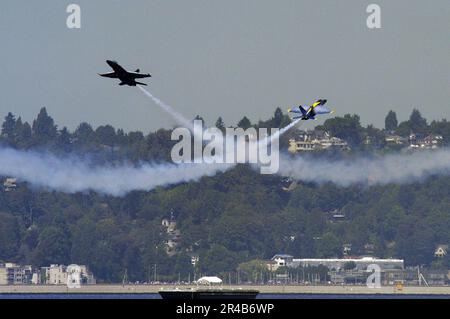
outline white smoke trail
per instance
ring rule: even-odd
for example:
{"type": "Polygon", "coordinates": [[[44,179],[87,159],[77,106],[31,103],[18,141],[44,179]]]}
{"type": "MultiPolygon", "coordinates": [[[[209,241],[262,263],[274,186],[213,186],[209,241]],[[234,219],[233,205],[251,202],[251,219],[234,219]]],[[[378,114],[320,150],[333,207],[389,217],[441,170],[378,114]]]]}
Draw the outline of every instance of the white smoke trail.
{"type": "Polygon", "coordinates": [[[181,114],[176,111],[169,105],[165,103],[153,95],[147,90],[143,87],[139,85],[136,86],[145,94],[145,95],[153,100],[161,109],[167,113],[180,125],[192,131],[193,130],[193,126],[192,122],[187,119],[181,114]]]}
{"type": "Polygon", "coordinates": [[[417,151],[413,153],[403,154],[388,155],[376,158],[362,158],[347,160],[310,159],[302,157],[294,158],[282,155],[279,174],[285,176],[289,176],[304,181],[320,183],[331,182],[341,186],[348,186],[354,184],[381,185],[392,183],[408,183],[416,181],[420,181],[433,174],[450,175],[450,149],[440,149],[442,150],[424,151],[417,151]]]}
{"type": "Polygon", "coordinates": [[[276,139],[278,139],[284,134],[296,125],[302,119],[296,119],[296,120],[292,122],[288,125],[278,131],[272,135],[268,136],[260,142],[260,147],[265,147],[269,144],[270,144],[276,139]]]}
{"type": "MultiPolygon", "coordinates": [[[[131,191],[138,190],[147,191],[159,186],[166,186],[183,182],[195,181],[205,176],[212,176],[218,173],[223,172],[235,166],[235,164],[208,164],[204,163],[186,164],[144,164],[137,166],[128,165],[116,166],[97,166],[87,161],[74,156],[62,158],[57,157],[48,153],[40,153],[33,151],[24,151],[7,148],[0,148],[0,176],[11,176],[16,178],[21,182],[26,182],[35,187],[42,187],[68,193],[91,191],[116,196],[121,196],[131,191]]],[[[286,129],[279,133],[285,133],[286,129]]]]}
{"type": "MultiPolygon", "coordinates": [[[[156,97],[143,87],[144,86],[136,85],[144,94],[155,102],[161,109],[167,113],[176,120],[178,124],[188,129],[193,133],[195,138],[203,142],[203,134],[194,130],[194,126],[192,122],[187,119],[181,114],[176,111],[169,105],[165,103],[156,97]]],[[[285,127],[281,129],[274,134],[266,137],[262,140],[258,142],[250,141],[248,147],[253,151],[258,148],[265,148],[269,145],[273,143],[275,139],[279,139],[282,135],[297,124],[301,120],[297,119],[285,127]]],[[[215,154],[218,156],[224,156],[220,151],[215,154]]],[[[228,154],[224,155],[227,156],[228,154]]]]}
{"type": "Polygon", "coordinates": [[[226,164],[184,164],[178,165],[170,164],[158,165],[146,164],[135,167],[130,165],[118,166],[94,166],[87,162],[76,157],[64,158],[58,158],[49,154],[42,154],[30,151],[20,151],[8,148],[0,148],[0,176],[12,176],[23,182],[27,182],[33,186],[46,188],[69,193],[92,191],[109,195],[120,196],[134,190],[148,191],[158,186],[165,186],[182,182],[194,181],[206,176],[212,176],[227,169],[231,166],[226,164]]]}
{"type": "MultiPolygon", "coordinates": [[[[8,148],[0,148],[0,176],[9,176],[16,177],[21,182],[26,182],[35,187],[41,187],[69,193],[90,191],[117,196],[121,196],[131,191],[136,190],[148,191],[158,186],[166,186],[183,182],[195,181],[205,176],[213,176],[219,172],[223,172],[235,166],[235,164],[144,164],[137,166],[128,165],[114,166],[96,166],[91,163],[76,157],[59,158],[53,155],[29,151],[21,151],[8,148]]],[[[450,148],[433,151],[424,151],[407,154],[390,155],[377,158],[359,158],[351,160],[344,160],[310,159],[302,157],[294,157],[282,156],[279,175],[288,176],[304,181],[320,183],[331,182],[341,186],[348,186],[354,184],[369,184],[408,183],[421,180],[433,174],[437,174],[450,176],[450,148]]],[[[283,129],[280,134],[288,131],[283,129]]]]}

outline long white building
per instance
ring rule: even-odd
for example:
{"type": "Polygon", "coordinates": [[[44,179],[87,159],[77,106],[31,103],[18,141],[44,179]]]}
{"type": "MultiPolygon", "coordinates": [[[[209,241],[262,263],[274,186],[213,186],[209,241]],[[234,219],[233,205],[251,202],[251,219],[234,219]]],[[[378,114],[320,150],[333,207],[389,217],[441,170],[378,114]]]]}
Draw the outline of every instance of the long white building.
{"type": "Polygon", "coordinates": [[[383,259],[371,257],[364,257],[360,258],[342,258],[320,259],[311,259],[307,258],[301,259],[294,259],[286,264],[289,267],[298,267],[317,266],[321,265],[325,266],[330,270],[339,271],[344,269],[345,264],[351,262],[355,262],[355,270],[363,270],[367,269],[367,266],[371,264],[375,264],[379,266],[382,270],[391,269],[404,269],[404,259],[383,259]]]}

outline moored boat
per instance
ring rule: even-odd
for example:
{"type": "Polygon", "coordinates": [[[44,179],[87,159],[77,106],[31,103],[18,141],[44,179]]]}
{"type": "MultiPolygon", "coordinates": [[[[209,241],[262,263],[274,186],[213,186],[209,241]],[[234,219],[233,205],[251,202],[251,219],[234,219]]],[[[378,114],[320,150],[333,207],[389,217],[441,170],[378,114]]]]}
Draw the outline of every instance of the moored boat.
{"type": "Polygon", "coordinates": [[[203,288],[196,287],[191,288],[187,288],[163,289],[159,291],[160,296],[164,299],[176,299],[180,300],[185,299],[191,300],[206,299],[255,299],[259,292],[260,291],[252,289],[232,288],[220,288],[214,287],[209,288],[201,287],[203,288]]]}

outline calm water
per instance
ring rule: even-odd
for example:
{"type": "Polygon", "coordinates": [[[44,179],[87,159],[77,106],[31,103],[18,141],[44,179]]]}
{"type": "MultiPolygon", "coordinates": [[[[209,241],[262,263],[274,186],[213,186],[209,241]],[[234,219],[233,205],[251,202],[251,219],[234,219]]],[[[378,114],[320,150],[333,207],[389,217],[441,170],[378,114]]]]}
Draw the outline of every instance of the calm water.
{"type": "MultiPolygon", "coordinates": [[[[446,295],[362,295],[354,294],[350,295],[338,294],[259,294],[257,299],[450,299],[450,296],[446,295]]],[[[43,294],[37,293],[35,294],[0,294],[0,299],[162,299],[158,294],[85,294],[81,293],[73,294],[43,294]]]]}

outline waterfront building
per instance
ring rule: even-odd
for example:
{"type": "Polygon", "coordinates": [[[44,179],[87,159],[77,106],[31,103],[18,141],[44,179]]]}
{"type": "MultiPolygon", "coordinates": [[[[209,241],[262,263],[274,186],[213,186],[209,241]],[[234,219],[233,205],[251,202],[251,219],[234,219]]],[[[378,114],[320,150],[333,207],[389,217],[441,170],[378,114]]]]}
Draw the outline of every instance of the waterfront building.
{"type": "Polygon", "coordinates": [[[30,284],[32,277],[32,267],[29,265],[24,266],[18,265],[14,263],[6,263],[4,264],[0,264],[0,285],[17,285],[30,284]]]}
{"type": "Polygon", "coordinates": [[[371,257],[364,257],[360,258],[340,258],[318,259],[312,259],[308,258],[300,259],[294,259],[286,264],[289,267],[316,267],[320,265],[325,266],[329,269],[335,271],[339,271],[344,269],[345,264],[351,262],[355,262],[355,270],[366,270],[370,264],[375,264],[379,266],[382,270],[391,269],[404,269],[404,259],[383,259],[371,257]]]}

